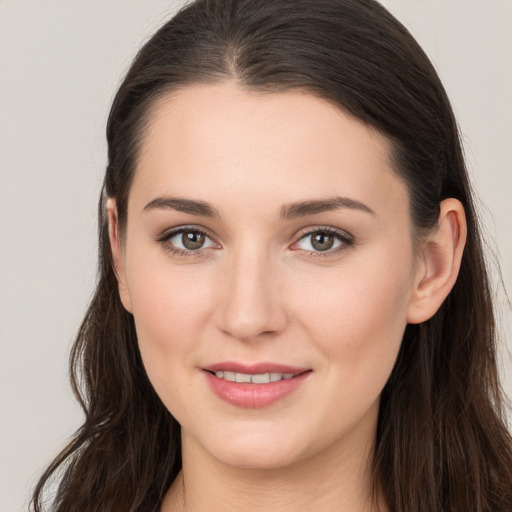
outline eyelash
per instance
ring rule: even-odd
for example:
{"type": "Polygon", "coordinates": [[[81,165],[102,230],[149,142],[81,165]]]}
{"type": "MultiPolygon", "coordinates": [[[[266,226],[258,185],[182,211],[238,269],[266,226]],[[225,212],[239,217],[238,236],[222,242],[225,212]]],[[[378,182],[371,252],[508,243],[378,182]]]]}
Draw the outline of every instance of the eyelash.
{"type": "Polygon", "coordinates": [[[176,256],[187,257],[192,256],[199,257],[203,255],[205,248],[201,248],[196,250],[180,249],[169,242],[174,237],[185,232],[190,232],[201,235],[211,240],[212,238],[206,231],[196,226],[184,226],[165,233],[156,240],[161,243],[165,250],[176,256]]]}
{"type": "Polygon", "coordinates": [[[297,240],[293,245],[295,245],[306,238],[315,234],[324,234],[335,237],[341,244],[336,248],[323,251],[308,251],[308,257],[316,258],[321,257],[328,257],[352,247],[355,243],[354,237],[347,232],[328,226],[324,227],[318,227],[299,232],[297,240]]]}
{"type": "MultiPolygon", "coordinates": [[[[309,230],[299,232],[297,239],[292,245],[295,245],[309,236],[316,234],[326,234],[330,236],[334,236],[341,244],[333,250],[329,249],[322,251],[308,251],[308,257],[316,258],[319,257],[329,257],[353,246],[355,242],[353,236],[348,233],[329,226],[325,227],[319,227],[309,230]]],[[[170,243],[171,239],[178,235],[188,231],[192,233],[201,235],[211,240],[213,239],[206,231],[196,226],[184,226],[163,234],[157,240],[167,251],[174,255],[184,257],[201,257],[207,248],[200,248],[196,250],[182,249],[177,247],[170,243]]]]}

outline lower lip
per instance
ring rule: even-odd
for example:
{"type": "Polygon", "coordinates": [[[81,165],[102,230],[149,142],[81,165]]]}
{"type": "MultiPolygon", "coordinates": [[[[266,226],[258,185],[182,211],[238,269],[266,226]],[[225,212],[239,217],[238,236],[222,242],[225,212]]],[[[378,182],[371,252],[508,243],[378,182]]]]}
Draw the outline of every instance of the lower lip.
{"type": "Polygon", "coordinates": [[[278,381],[261,384],[239,383],[230,381],[220,378],[209,372],[205,371],[206,378],[211,389],[218,397],[227,402],[238,407],[247,408],[260,408],[268,406],[283,399],[298,389],[307,378],[311,372],[307,371],[290,379],[283,379],[278,381]]]}

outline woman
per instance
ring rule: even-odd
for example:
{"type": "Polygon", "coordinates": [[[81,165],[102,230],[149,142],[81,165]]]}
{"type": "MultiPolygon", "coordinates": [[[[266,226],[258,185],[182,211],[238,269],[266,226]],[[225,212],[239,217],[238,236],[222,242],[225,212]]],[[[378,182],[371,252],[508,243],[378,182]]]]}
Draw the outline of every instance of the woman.
{"type": "Polygon", "coordinates": [[[53,508],[58,511],[127,510],[194,510],[507,511],[512,509],[512,443],[505,426],[496,367],[494,319],[478,227],[453,112],[433,67],[411,36],[379,3],[369,0],[205,0],[194,2],[165,24],[140,51],[114,99],[108,124],[109,159],[100,209],[100,280],[73,350],[73,382],[86,414],[84,426],[43,476],[34,494],[34,510],[40,511],[43,487],[58,469],[64,472],[53,508]]]}

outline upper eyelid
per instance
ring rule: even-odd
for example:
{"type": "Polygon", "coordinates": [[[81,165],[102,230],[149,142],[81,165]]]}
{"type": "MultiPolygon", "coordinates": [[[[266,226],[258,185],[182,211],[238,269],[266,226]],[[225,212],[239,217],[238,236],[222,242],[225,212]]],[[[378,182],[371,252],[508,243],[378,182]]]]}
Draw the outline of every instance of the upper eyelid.
{"type": "Polygon", "coordinates": [[[301,229],[296,235],[296,239],[299,240],[305,237],[314,233],[321,232],[326,232],[332,234],[339,235],[345,238],[353,239],[354,237],[352,234],[345,230],[331,226],[315,226],[317,227],[305,228],[301,229]]]}
{"type": "Polygon", "coordinates": [[[168,239],[177,234],[181,232],[189,230],[192,231],[196,231],[201,233],[207,236],[212,239],[215,239],[215,236],[208,229],[198,225],[184,225],[166,229],[157,236],[157,240],[160,241],[168,239]]]}

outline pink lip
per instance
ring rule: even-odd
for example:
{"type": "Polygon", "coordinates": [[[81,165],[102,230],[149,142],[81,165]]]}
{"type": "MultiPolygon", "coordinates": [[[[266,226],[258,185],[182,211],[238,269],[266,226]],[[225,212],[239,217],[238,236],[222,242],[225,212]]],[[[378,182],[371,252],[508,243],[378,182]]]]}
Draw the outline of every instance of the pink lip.
{"type": "Polygon", "coordinates": [[[230,361],[221,362],[210,365],[203,368],[204,370],[216,372],[217,371],[228,371],[240,373],[251,374],[278,373],[290,373],[297,374],[302,373],[308,370],[308,368],[293,367],[291,366],[266,362],[246,364],[230,361]]]}
{"type": "Polygon", "coordinates": [[[271,363],[261,363],[248,365],[232,362],[225,362],[212,365],[204,368],[204,374],[210,388],[218,397],[232,405],[243,408],[260,408],[265,407],[285,398],[302,385],[311,373],[309,369],[300,368],[271,363]],[[228,371],[249,374],[278,373],[292,373],[297,376],[289,379],[261,384],[240,383],[228,381],[217,377],[212,373],[216,371],[228,371]]]}

